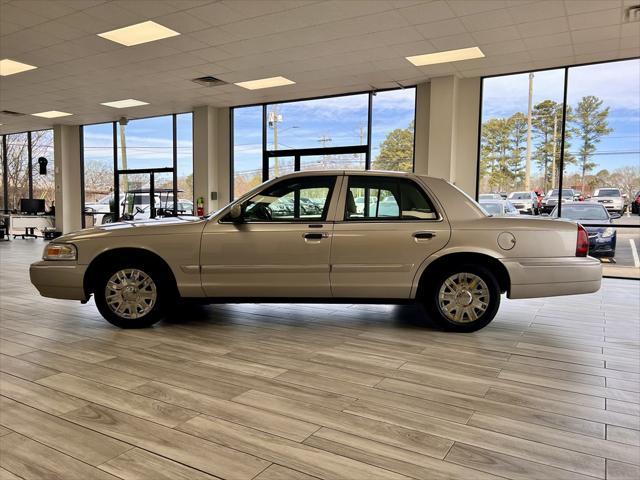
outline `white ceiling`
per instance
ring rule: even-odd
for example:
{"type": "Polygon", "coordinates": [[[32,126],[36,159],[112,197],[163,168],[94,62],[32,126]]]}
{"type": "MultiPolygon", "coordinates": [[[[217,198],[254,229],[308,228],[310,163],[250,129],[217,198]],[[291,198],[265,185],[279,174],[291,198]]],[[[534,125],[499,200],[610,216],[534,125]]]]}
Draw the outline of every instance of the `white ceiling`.
{"type": "Polygon", "coordinates": [[[74,116],[50,120],[30,116],[16,117],[0,116],[0,133],[47,127],[54,123],[79,124],[114,120],[124,115],[131,118],[186,111],[198,105],[227,106],[416,84],[437,76],[453,74],[468,77],[628,57],[640,56],[640,23],[623,23],[623,10],[639,0],[433,0],[217,0],[0,0],[0,56],[38,66],[35,70],[0,78],[0,108],[29,114],[49,110],[72,112],[74,116]],[[151,19],[182,34],[176,37],[126,48],[95,34],[151,19]],[[423,67],[415,67],[403,57],[479,45],[487,58],[423,67]],[[280,75],[294,80],[297,84],[252,92],[233,85],[206,88],[191,82],[192,78],[210,74],[230,83],[280,75]],[[150,102],[148,106],[117,110],[99,103],[130,98],[150,102]]]}

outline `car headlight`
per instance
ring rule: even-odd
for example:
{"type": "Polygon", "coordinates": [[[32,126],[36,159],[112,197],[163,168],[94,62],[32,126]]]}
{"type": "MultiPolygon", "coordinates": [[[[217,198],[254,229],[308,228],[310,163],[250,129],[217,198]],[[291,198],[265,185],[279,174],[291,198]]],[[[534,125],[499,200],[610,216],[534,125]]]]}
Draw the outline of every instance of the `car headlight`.
{"type": "Polygon", "coordinates": [[[43,260],[77,260],[77,249],[74,244],[58,243],[49,243],[45,248],[43,255],[43,260]]]}
{"type": "Polygon", "coordinates": [[[601,235],[603,238],[608,238],[614,235],[615,231],[615,229],[610,227],[607,227],[603,232],[601,235]]]}

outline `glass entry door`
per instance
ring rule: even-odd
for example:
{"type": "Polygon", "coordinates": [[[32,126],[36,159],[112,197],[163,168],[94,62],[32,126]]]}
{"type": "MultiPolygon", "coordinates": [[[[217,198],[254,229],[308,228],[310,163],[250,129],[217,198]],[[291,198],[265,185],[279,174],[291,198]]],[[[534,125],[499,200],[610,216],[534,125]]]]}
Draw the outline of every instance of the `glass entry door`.
{"type": "Polygon", "coordinates": [[[120,220],[144,220],[167,216],[173,216],[178,214],[178,191],[173,168],[158,168],[156,169],[140,169],[120,170],[116,171],[114,198],[119,198],[116,208],[115,219],[120,220]]]}

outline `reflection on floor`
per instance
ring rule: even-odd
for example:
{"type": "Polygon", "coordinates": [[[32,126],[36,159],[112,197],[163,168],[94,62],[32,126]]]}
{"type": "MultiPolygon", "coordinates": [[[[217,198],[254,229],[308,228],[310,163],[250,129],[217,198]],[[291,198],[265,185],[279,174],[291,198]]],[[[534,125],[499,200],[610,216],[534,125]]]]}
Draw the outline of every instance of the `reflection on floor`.
{"type": "Polygon", "coordinates": [[[116,330],[101,319],[91,301],[88,305],[40,298],[28,282],[27,265],[41,254],[41,240],[0,243],[1,284],[0,297],[0,464],[2,477],[104,479],[124,478],[209,479],[216,477],[238,479],[488,479],[492,478],[615,479],[640,477],[639,344],[640,282],[605,279],[601,292],[586,296],[504,302],[495,322],[476,334],[450,334],[415,325],[413,309],[387,306],[285,305],[233,305],[186,308],[153,329],[133,331],[116,330]]]}

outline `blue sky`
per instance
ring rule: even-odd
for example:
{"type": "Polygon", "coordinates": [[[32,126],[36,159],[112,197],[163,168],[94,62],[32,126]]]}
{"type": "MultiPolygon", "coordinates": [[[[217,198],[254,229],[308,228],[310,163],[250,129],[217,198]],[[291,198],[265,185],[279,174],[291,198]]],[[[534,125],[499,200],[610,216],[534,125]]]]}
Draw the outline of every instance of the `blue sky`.
{"type": "MultiPolygon", "coordinates": [[[[610,106],[609,124],[613,132],[599,143],[594,160],[598,165],[594,172],[605,168],[610,171],[623,166],[629,165],[640,167],[640,60],[614,62],[569,68],[567,103],[574,107],[583,96],[595,95],[604,101],[603,106],[610,106]]],[[[528,95],[528,73],[485,79],[483,87],[483,121],[497,117],[507,117],[518,111],[526,114],[528,95]]],[[[546,99],[562,102],[563,97],[564,69],[534,72],[534,104],[546,99]]],[[[574,140],[571,151],[575,153],[578,143],[574,140]]]]}

